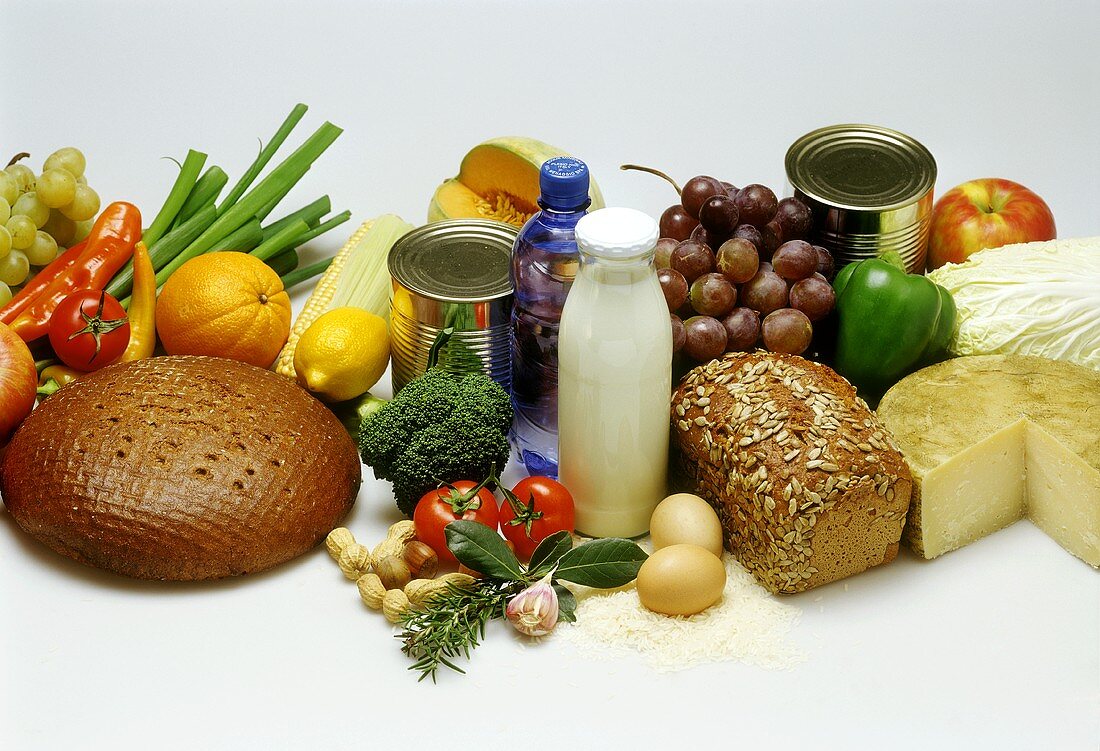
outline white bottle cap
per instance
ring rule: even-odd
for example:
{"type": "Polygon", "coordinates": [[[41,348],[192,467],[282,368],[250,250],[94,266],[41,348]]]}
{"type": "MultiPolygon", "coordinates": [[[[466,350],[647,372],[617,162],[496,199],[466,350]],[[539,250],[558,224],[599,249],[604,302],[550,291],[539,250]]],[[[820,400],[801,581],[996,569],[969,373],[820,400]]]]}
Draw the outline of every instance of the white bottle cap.
{"type": "Polygon", "coordinates": [[[582,217],[576,226],[575,235],[579,250],[584,253],[601,258],[623,260],[642,256],[654,250],[659,234],[658,224],[653,218],[643,212],[628,208],[612,207],[594,211],[582,217]]]}

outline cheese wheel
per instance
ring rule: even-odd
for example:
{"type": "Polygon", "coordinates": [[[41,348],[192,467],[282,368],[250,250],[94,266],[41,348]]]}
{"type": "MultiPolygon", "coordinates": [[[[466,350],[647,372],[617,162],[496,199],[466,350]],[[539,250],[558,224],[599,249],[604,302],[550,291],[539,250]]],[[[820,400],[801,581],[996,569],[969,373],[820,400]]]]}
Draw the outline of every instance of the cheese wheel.
{"type": "Polygon", "coordinates": [[[876,411],[881,422],[889,429],[910,465],[914,481],[913,498],[903,540],[924,558],[933,558],[974,541],[1026,516],[1067,550],[1093,566],[1100,566],[1100,372],[1063,362],[1018,355],[993,355],[958,358],[928,367],[903,379],[886,393],[876,411]]]}

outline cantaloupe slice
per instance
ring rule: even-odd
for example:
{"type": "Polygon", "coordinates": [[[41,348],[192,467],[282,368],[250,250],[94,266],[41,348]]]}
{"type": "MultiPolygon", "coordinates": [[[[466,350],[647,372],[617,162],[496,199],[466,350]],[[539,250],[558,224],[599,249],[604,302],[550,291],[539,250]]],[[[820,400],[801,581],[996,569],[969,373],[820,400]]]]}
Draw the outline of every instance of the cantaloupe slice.
{"type": "MultiPolygon", "coordinates": [[[[551,158],[566,155],[564,151],[538,140],[521,137],[500,137],[485,142],[475,147],[463,158],[458,175],[446,181],[435,190],[428,212],[428,222],[459,218],[478,218],[493,219],[520,226],[538,209],[539,173],[542,163],[551,158]]],[[[591,210],[604,207],[604,201],[593,177],[590,184],[591,210]]]]}

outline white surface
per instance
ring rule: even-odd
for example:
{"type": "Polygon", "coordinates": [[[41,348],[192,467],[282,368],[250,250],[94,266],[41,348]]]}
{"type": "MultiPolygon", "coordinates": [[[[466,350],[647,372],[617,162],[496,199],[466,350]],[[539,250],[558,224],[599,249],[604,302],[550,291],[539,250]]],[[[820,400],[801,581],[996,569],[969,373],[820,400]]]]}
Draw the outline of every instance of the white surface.
{"type": "MultiPolygon", "coordinates": [[[[1096,235],[1100,106],[1091,88],[1100,77],[1094,37],[1100,21],[1096,3],[870,3],[598,3],[75,3],[5,1],[2,10],[0,142],[8,152],[29,150],[37,161],[70,142],[86,150],[92,184],[106,199],[131,198],[149,213],[159,208],[175,169],[160,158],[200,147],[235,178],[295,101],[312,105],[301,133],[326,117],[347,129],[284,205],[296,207],[325,192],[360,220],[388,210],[421,222],[434,185],[454,172],[465,149],[487,137],[522,132],[564,146],[588,162],[610,202],[658,213],[674,198],[663,182],[615,169],[622,161],[648,162],[684,179],[698,172],[781,187],[784,149],[802,132],[837,121],[872,121],[909,132],[931,148],[941,168],[937,194],[965,179],[993,175],[1019,180],[1049,200],[1063,236],[1096,235]]],[[[360,605],[356,592],[321,550],[264,575],[211,585],[183,586],[125,581],[64,561],[31,541],[0,513],[0,747],[7,749],[387,748],[646,747],[890,748],[1096,749],[1100,741],[1100,597],[1097,574],[1025,522],[931,563],[904,554],[892,565],[789,599],[805,611],[796,636],[812,657],[789,673],[721,664],[659,676],[634,659],[592,664],[560,642],[527,647],[502,628],[492,630],[465,677],[442,674],[439,687],[415,683],[384,621],[360,605]]],[[[386,487],[369,476],[348,525],[361,537],[373,540],[394,517],[386,487]]],[[[351,222],[317,246],[330,252],[355,225],[351,222]]]]}

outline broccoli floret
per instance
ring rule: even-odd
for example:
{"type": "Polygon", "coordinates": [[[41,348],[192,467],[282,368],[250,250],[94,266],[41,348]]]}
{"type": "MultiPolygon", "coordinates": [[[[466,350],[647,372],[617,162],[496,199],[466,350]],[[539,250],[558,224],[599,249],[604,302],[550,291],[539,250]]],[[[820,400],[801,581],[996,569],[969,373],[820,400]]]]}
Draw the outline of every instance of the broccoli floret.
{"type": "Polygon", "coordinates": [[[486,423],[504,433],[509,432],[513,418],[513,410],[509,395],[486,375],[479,373],[465,375],[459,384],[460,397],[468,409],[483,416],[486,423]]]}
{"type": "Polygon", "coordinates": [[[453,375],[439,368],[433,368],[405,386],[394,398],[362,423],[357,437],[363,461],[374,469],[376,476],[393,482],[396,501],[403,514],[411,514],[419,498],[438,483],[467,479],[479,481],[488,474],[493,464],[501,471],[510,453],[506,435],[513,419],[509,396],[499,385],[483,374],[453,375]]]}

